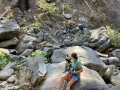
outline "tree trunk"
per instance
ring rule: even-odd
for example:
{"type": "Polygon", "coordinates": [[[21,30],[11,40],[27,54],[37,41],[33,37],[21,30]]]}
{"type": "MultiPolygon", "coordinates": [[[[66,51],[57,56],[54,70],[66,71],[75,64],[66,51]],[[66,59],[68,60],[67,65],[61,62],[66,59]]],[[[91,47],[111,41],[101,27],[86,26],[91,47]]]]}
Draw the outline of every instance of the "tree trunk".
{"type": "Polygon", "coordinates": [[[17,7],[20,8],[21,11],[24,11],[29,9],[29,0],[18,0],[14,7],[13,8],[17,7]]]}

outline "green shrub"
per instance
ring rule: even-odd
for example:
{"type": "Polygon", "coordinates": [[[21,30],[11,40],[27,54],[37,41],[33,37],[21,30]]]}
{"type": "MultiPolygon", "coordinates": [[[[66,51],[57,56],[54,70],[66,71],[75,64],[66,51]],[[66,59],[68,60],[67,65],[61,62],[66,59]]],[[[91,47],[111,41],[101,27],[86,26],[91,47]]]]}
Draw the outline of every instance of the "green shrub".
{"type": "Polygon", "coordinates": [[[36,51],[31,53],[29,57],[28,55],[28,58],[33,57],[35,57],[37,55],[44,55],[45,64],[46,63],[50,62],[49,61],[49,59],[47,59],[45,51],[40,50],[36,50],[36,51]]]}
{"type": "Polygon", "coordinates": [[[72,35],[76,38],[80,39],[84,39],[89,37],[88,32],[84,33],[84,35],[79,35],[78,33],[74,35],[72,35]]]}
{"type": "Polygon", "coordinates": [[[58,11],[60,9],[57,8],[55,3],[47,3],[46,0],[37,0],[36,4],[39,6],[38,9],[39,10],[42,12],[38,15],[38,17],[34,23],[33,22],[32,26],[35,26],[39,28],[43,26],[44,25],[46,21],[46,17],[49,16],[51,17],[51,19],[55,20],[55,18],[53,18],[59,16],[58,11]]]}
{"type": "Polygon", "coordinates": [[[110,36],[111,41],[111,45],[113,45],[115,47],[120,47],[120,34],[117,30],[113,29],[109,26],[106,26],[108,35],[110,36]]]}
{"type": "Polygon", "coordinates": [[[9,55],[6,53],[2,53],[2,51],[0,51],[0,70],[4,69],[4,68],[10,61],[10,55],[9,55]]]}
{"type": "Polygon", "coordinates": [[[112,72],[114,76],[118,74],[119,74],[120,71],[118,69],[114,69],[112,72]]]}

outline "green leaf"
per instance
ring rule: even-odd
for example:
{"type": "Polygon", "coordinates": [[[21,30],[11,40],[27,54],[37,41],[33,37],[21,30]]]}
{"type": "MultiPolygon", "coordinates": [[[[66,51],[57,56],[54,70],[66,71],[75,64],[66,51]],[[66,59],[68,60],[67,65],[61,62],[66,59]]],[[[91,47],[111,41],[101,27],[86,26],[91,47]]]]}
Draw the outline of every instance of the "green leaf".
{"type": "Polygon", "coordinates": [[[115,69],[119,70],[120,68],[120,67],[116,67],[115,69]]]}
{"type": "Polygon", "coordinates": [[[112,72],[114,76],[118,74],[119,74],[120,71],[116,69],[115,68],[112,72]]]}

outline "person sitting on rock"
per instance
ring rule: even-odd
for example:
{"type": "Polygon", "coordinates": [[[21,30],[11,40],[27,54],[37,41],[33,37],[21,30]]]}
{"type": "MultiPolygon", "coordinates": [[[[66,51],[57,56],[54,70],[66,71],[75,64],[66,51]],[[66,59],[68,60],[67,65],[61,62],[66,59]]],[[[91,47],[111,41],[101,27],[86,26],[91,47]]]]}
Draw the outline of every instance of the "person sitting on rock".
{"type": "MultiPolygon", "coordinates": [[[[71,59],[72,65],[72,69],[70,69],[75,71],[72,71],[71,81],[70,79],[68,83],[67,82],[67,86],[66,90],[70,90],[70,88],[73,84],[74,83],[80,79],[80,73],[84,71],[83,70],[80,60],[79,61],[76,53],[72,53],[71,55],[72,61],[71,59]]],[[[64,82],[64,80],[68,80],[68,78],[69,72],[68,72],[62,76],[59,84],[58,90],[60,90],[64,82]]]]}

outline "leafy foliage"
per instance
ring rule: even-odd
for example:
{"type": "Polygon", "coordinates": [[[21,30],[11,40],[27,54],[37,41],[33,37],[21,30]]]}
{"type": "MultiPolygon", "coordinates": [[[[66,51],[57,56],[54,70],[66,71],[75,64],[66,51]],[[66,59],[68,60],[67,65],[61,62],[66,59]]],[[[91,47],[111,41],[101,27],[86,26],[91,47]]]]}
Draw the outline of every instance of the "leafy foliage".
{"type": "Polygon", "coordinates": [[[2,51],[0,51],[0,70],[4,69],[4,68],[10,61],[10,55],[9,55],[6,53],[2,53],[2,51]]]}
{"type": "Polygon", "coordinates": [[[40,7],[37,9],[41,11],[41,12],[38,16],[38,17],[34,23],[31,25],[38,27],[38,28],[42,27],[45,23],[46,22],[45,18],[48,16],[50,16],[52,20],[53,19],[55,18],[53,17],[59,16],[58,12],[56,12],[60,9],[57,8],[55,3],[47,3],[46,0],[37,0],[36,4],[40,7]]]}
{"type": "Polygon", "coordinates": [[[79,35],[78,33],[74,35],[72,35],[76,38],[81,39],[88,38],[89,36],[87,31],[86,33],[83,34],[85,35],[79,35]]]}
{"type": "Polygon", "coordinates": [[[110,36],[111,41],[111,45],[113,45],[115,47],[120,47],[120,34],[117,30],[113,29],[109,26],[105,27],[107,28],[108,35],[110,36]]]}
{"type": "Polygon", "coordinates": [[[114,76],[118,74],[119,74],[120,71],[118,69],[114,69],[112,72],[114,76]]]}
{"type": "Polygon", "coordinates": [[[35,57],[37,55],[44,55],[45,64],[46,63],[50,62],[49,61],[49,59],[47,59],[45,51],[39,50],[34,51],[36,52],[32,52],[28,58],[31,57],[35,57]]]}

